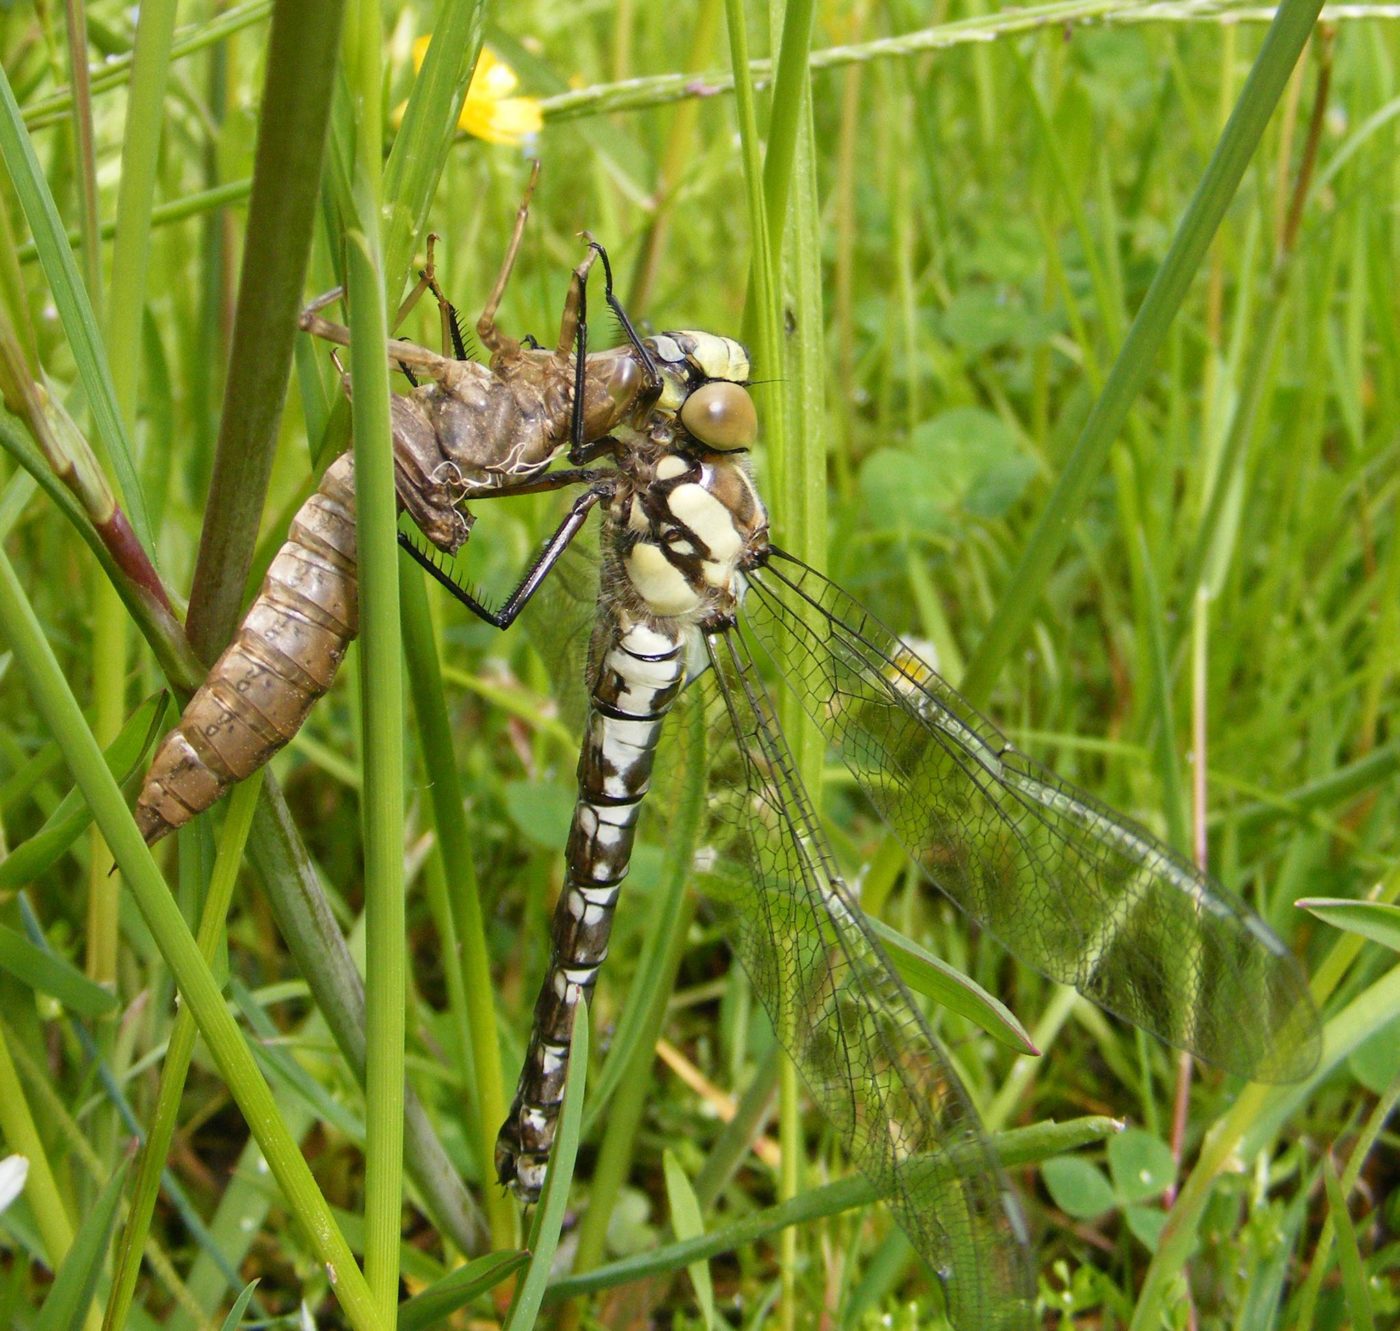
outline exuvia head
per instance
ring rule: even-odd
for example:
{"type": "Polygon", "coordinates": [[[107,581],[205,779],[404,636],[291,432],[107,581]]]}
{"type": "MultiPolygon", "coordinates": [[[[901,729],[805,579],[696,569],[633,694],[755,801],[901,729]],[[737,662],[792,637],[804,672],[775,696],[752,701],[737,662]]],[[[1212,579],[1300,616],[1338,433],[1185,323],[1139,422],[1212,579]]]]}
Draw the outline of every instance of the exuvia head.
{"type": "Polygon", "coordinates": [[[663,382],[655,409],[675,415],[683,429],[703,448],[718,452],[742,451],[752,446],[758,437],[757,414],[747,388],[750,366],[747,349],[735,340],[703,332],[674,330],[644,340],[663,382]]]}

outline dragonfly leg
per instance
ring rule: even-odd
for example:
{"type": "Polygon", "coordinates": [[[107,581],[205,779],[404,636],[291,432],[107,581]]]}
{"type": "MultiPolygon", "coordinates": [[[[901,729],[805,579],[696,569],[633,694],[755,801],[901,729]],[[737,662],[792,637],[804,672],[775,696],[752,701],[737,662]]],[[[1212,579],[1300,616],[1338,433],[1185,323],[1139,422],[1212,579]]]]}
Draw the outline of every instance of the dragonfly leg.
{"type": "MultiPolygon", "coordinates": [[[[569,460],[577,467],[616,450],[616,442],[608,437],[593,441],[585,440],[583,405],[585,401],[585,381],[587,362],[587,316],[586,312],[587,278],[595,259],[601,259],[607,272],[608,259],[602,247],[589,239],[590,252],[574,271],[561,324],[560,335],[555,354],[560,360],[567,359],[569,343],[574,345],[574,377],[570,423],[569,460]]],[[[638,348],[649,371],[651,363],[648,353],[638,342],[638,348]]],[[[660,388],[659,376],[655,383],[660,388]]]]}
{"type": "Polygon", "coordinates": [[[661,379],[652,355],[644,343],[615,293],[613,275],[609,257],[605,248],[585,231],[584,236],[592,250],[602,262],[604,273],[604,297],[606,303],[616,316],[628,340],[641,359],[647,373],[649,390],[659,392],[661,385],[661,379]]]}
{"type": "Polygon", "coordinates": [[[591,250],[573,272],[562,316],[559,335],[554,354],[561,361],[567,360],[571,353],[576,353],[580,363],[584,360],[586,334],[584,328],[586,303],[585,298],[587,276],[597,256],[591,250]]]}
{"type": "Polygon", "coordinates": [[[494,357],[517,349],[518,343],[500,332],[495,323],[495,316],[518,255],[528,214],[530,202],[540,173],[540,163],[538,158],[533,165],[503,262],[477,325],[477,332],[482,344],[494,357]]]}
{"type": "MultiPolygon", "coordinates": [[[[450,382],[458,373],[458,360],[432,351],[414,342],[390,337],[386,350],[387,358],[397,368],[409,367],[421,370],[429,376],[442,382],[450,382]]],[[[340,346],[350,346],[350,333],[348,327],[323,318],[316,312],[338,296],[338,291],[318,298],[303,311],[298,321],[299,327],[304,331],[340,346]]]]}
{"type": "Polygon", "coordinates": [[[591,252],[574,270],[561,323],[560,335],[555,354],[561,361],[567,358],[571,342],[574,350],[574,375],[570,427],[570,459],[576,466],[586,462],[584,431],[585,382],[587,361],[587,330],[586,299],[587,277],[596,256],[591,252]]]}
{"type": "Polygon", "coordinates": [[[427,238],[427,255],[424,268],[419,271],[419,279],[400,305],[394,319],[393,329],[395,333],[425,293],[431,293],[436,301],[440,316],[443,356],[461,360],[470,359],[461,330],[460,317],[457,310],[441,291],[436,278],[435,259],[435,247],[441,237],[431,232],[427,238]]]}
{"type": "MultiPolygon", "coordinates": [[[[432,551],[420,547],[405,533],[400,532],[399,541],[405,550],[458,600],[482,620],[502,630],[510,627],[582,527],[589,513],[609,492],[609,486],[599,482],[578,497],[571,506],[567,515],[536,556],[515,588],[497,609],[491,608],[449,574],[432,551]]],[[[553,476],[510,492],[518,494],[540,489],[556,488],[553,476]]],[[[577,483],[581,478],[576,474],[556,473],[570,478],[559,484],[577,483]]]]}
{"type": "Polygon", "coordinates": [[[647,379],[646,393],[659,394],[662,382],[651,354],[643,343],[614,293],[610,261],[604,247],[584,231],[590,253],[575,271],[566,306],[556,355],[563,356],[571,334],[575,342],[574,384],[570,434],[569,460],[578,466],[599,455],[600,450],[585,443],[583,410],[587,347],[586,278],[595,258],[602,262],[605,279],[605,300],[618,318],[629,340],[641,360],[647,379]]]}

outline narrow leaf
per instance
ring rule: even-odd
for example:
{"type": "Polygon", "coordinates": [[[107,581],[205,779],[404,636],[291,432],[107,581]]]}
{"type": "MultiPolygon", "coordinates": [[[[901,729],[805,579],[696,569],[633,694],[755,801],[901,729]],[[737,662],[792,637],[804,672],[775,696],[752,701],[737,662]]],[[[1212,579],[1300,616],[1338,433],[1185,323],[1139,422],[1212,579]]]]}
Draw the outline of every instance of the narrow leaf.
{"type": "Polygon", "coordinates": [[[1386,903],[1338,899],[1299,899],[1295,905],[1310,912],[1335,928],[1367,938],[1400,953],[1400,906],[1386,903]]]}
{"type": "Polygon", "coordinates": [[[90,980],[78,969],[56,954],[39,949],[13,929],[0,924],[0,967],[36,992],[49,995],[70,1011],[87,1018],[97,1018],[112,1011],[118,1000],[113,993],[90,980]]]}
{"type": "MultiPolygon", "coordinates": [[[[64,854],[91,822],[92,814],[80,791],[75,786],[62,800],[37,833],[25,841],[0,863],[0,889],[21,887],[43,874],[64,854]]],[[[136,708],[118,735],[104,751],[108,766],[119,783],[124,783],[143,763],[149,748],[162,731],[166,700],[164,695],[149,699],[136,708]]]]}
{"type": "Polygon", "coordinates": [[[113,1175],[88,1213],[57,1273],[52,1287],[35,1324],[35,1331],[82,1331],[97,1281],[101,1273],[115,1220],[126,1172],[124,1164],[113,1175]]]}
{"type": "Polygon", "coordinates": [[[0,68],[0,153],[26,218],[98,432],[106,446],[122,492],[129,520],[143,547],[148,551],[154,547],[130,444],[123,426],[101,333],[55,203],[42,172],[6,74],[0,68]]]}
{"type": "Polygon", "coordinates": [[[1335,1224],[1338,1255],[1349,1325],[1356,1331],[1374,1331],[1375,1321],[1355,1229],[1333,1161],[1329,1157],[1324,1163],[1324,1178],[1331,1216],[1335,1224]]]}
{"type": "Polygon", "coordinates": [[[876,918],[868,916],[866,922],[879,939],[899,975],[913,990],[974,1023],[994,1039],[1018,1053],[1038,1056],[1040,1052],[1023,1026],[1005,1005],[970,978],[876,918]]]}
{"type": "Polygon", "coordinates": [[[243,1288],[222,1324],[221,1331],[236,1331],[259,1282],[255,1280],[250,1282],[243,1288]]]}
{"type": "Polygon", "coordinates": [[[443,1324],[450,1315],[486,1291],[493,1288],[524,1265],[530,1256],[526,1251],[493,1252],[453,1271],[400,1306],[398,1317],[398,1331],[428,1331],[443,1324]]]}
{"type": "Polygon", "coordinates": [[[528,1270],[519,1286],[505,1325],[505,1331],[525,1331],[534,1326],[547,1288],[563,1222],[579,1144],[588,1057],[588,1003],[581,999],[576,1010],[572,1029],[570,1062],[556,1136],[529,1245],[533,1254],[528,1270]]]}
{"type": "MultiPolygon", "coordinates": [[[[698,1201],[687,1177],[672,1152],[666,1150],[663,1159],[665,1178],[673,1231],[679,1241],[703,1236],[704,1226],[698,1201]]],[[[690,1264],[687,1268],[707,1328],[713,1328],[716,1323],[713,1287],[707,1262],[698,1261],[690,1264]]]]}

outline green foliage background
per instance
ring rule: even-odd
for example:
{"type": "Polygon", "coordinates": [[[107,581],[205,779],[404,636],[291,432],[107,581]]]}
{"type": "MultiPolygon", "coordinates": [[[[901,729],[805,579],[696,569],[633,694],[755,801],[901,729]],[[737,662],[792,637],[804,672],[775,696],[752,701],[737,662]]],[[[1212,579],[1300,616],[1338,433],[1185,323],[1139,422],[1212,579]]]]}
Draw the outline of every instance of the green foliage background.
{"type": "MultiPolygon", "coordinates": [[[[1267,15],[1231,5],[1068,3],[997,13],[976,5],[666,6],[522,3],[483,19],[471,5],[350,5],[305,5],[143,4],[137,63],[128,6],[88,6],[92,91],[69,93],[70,9],[0,7],[0,56],[9,85],[0,263],[6,357],[0,533],[10,563],[0,674],[0,1140],[32,1161],[25,1197],[0,1215],[0,1326],[92,1325],[125,1279],[132,1327],[218,1325],[248,1279],[262,1314],[387,1327],[398,1298],[449,1281],[398,1314],[403,1326],[502,1316],[520,1233],[485,1153],[524,1044],[560,872],[577,739],[537,630],[500,637],[405,577],[373,678],[392,695],[405,642],[411,725],[389,725],[352,666],[273,769],[292,828],[244,797],[156,856],[173,894],[112,829],[123,815],[78,740],[121,744],[118,778],[137,769],[154,720],[140,700],[198,674],[173,618],[109,569],[124,548],[74,438],[85,435],[207,658],[350,424],[324,347],[232,339],[241,260],[253,252],[244,297],[288,329],[298,303],[349,275],[394,303],[431,226],[444,290],[472,318],[488,291],[527,173],[523,149],[452,136],[453,106],[482,33],[543,106],[542,179],[501,324],[550,342],[584,227],[609,246],[625,305],[649,325],[741,332],[755,343],[767,448],[756,461],[780,542],[805,554],[931,654],[1027,750],[1209,864],[1304,957],[1328,1019],[1328,1057],[1307,1086],[1241,1091],[1207,1070],[1191,1082],[1174,1220],[1161,1230],[1178,1073],[1174,1056],[1025,972],[924,888],[838,773],[822,783],[830,829],[869,910],[1003,999],[1047,1056],[1018,1059],[961,1016],[940,1025],[992,1130],[1109,1113],[1142,1131],[1071,1157],[1051,1132],[1007,1159],[1030,1212],[1047,1325],[1185,1325],[1187,1293],[1202,1326],[1364,1326],[1395,1317],[1397,1155],[1383,1124],[1399,1087],[1395,957],[1311,919],[1294,899],[1396,894],[1400,557],[1395,520],[1400,449],[1400,42],[1393,7],[1348,6],[1312,36],[1250,163],[1158,349],[1128,336],[1261,49],[1267,15]],[[317,931],[335,928],[367,962],[371,1020],[407,1025],[407,1074],[426,1111],[409,1124],[408,1184],[383,1144],[404,1116],[396,1041],[370,1038],[369,1098],[340,999],[352,984],[317,931]],[[173,1130],[168,1191],[148,1234],[104,1190],[130,1140],[114,1088],[142,1127],[173,1130]],[[196,924],[258,1066],[210,985],[175,1026],[174,915],[196,924]],[[38,489],[36,420],[76,455],[77,485],[38,489]],[[734,33],[765,59],[785,30],[787,60],[733,89],[734,33]],[[308,174],[299,127],[331,101],[325,174],[308,174]],[[26,598],[56,659],[45,696],[18,599],[26,598]],[[1123,375],[1141,383],[1121,430],[1094,425],[1123,375]],[[46,232],[24,180],[24,142],[55,208],[46,232]],[[253,558],[195,565],[203,528],[253,558]],[[410,103],[412,38],[444,33],[410,103]],[[56,723],[63,677],[87,712],[68,741],[56,723]],[[208,507],[220,431],[236,477],[208,507]],[[292,281],[299,214],[311,232],[306,283],[292,281]],[[69,435],[25,383],[38,383],[77,425],[69,435]],[[344,1271],[350,1249],[368,1252],[363,1292],[344,1271]],[[293,59],[268,54],[274,7],[293,59]],[[83,827],[90,804],[123,866],[83,827]],[[248,225],[255,164],[266,230],[248,225]],[[244,836],[258,872],[235,876],[244,836]]],[[[678,1325],[934,1324],[937,1291],[879,1205],[845,1203],[798,1230],[743,1229],[762,1208],[845,1172],[823,1128],[784,1092],[782,1176],[753,1155],[773,1038],[682,883],[694,724],[682,719],[643,840],[593,1014],[595,1037],[575,1188],[581,1277],[546,1290],[543,1322],[609,1325],[652,1314],[678,1325]],[[719,1131],[710,1100],[673,1075],[680,1062],[740,1099],[739,1128],[719,1131]],[[722,1255],[684,1276],[697,1223],[722,1255]],[[669,1067],[652,1060],[653,1031],[680,1053],[669,1067]]],[[[554,511],[544,496],[485,508],[466,556],[473,580],[501,589],[525,562],[554,511]]],[[[383,539],[364,559],[392,587],[394,549],[383,539]]],[[[823,755],[793,726],[810,781],[823,755]]],[[[405,332],[435,346],[427,310],[405,332]]],[[[375,406],[358,375],[356,413],[375,406]]]]}

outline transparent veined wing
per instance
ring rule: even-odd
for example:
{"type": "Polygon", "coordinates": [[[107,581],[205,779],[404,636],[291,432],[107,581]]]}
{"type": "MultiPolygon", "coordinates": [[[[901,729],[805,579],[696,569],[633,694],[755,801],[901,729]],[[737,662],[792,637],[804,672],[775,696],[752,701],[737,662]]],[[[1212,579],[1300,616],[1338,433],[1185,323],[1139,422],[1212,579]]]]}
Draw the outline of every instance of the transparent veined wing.
{"type": "Polygon", "coordinates": [[[775,549],[769,563],[751,573],[745,620],[876,808],[929,878],[1027,964],[1076,989],[1104,1008],[1215,1064],[1262,1082],[1305,1077],[1319,1057],[1320,1029],[1300,965],[1257,914],[1139,826],[1028,759],[853,597],[793,557],[775,549]]]}
{"type": "Polygon", "coordinates": [[[711,825],[701,852],[702,888],[713,902],[778,1036],[853,1160],[878,1187],[915,1246],[944,1284],[952,1322],[962,1331],[1022,1331],[1030,1326],[1034,1284],[1023,1219],[958,1076],[872,934],[849,888],[842,880],[740,631],[708,634],[708,688],[722,698],[736,746],[711,774],[711,825]]]}

